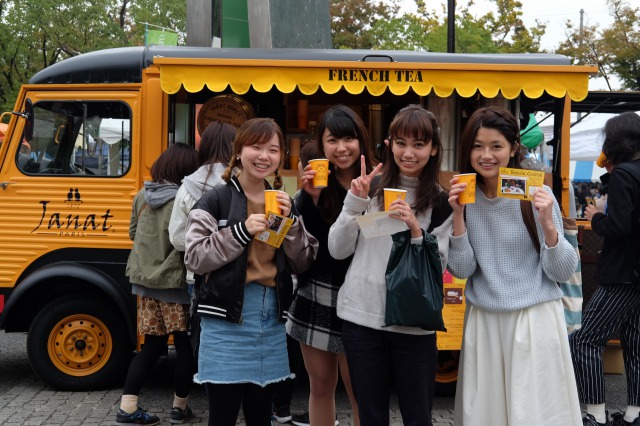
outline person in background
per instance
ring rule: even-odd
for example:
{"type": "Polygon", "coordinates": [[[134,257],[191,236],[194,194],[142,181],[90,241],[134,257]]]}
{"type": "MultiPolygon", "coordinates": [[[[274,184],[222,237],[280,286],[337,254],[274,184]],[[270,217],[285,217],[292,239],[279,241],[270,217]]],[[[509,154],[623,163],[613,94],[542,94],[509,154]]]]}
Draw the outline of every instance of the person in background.
{"type": "Polygon", "coordinates": [[[606,158],[606,166],[609,177],[605,180],[607,197],[605,214],[595,206],[586,206],[585,215],[595,233],[604,238],[596,268],[596,280],[598,287],[583,312],[582,327],[571,335],[570,342],[578,386],[580,401],[586,404],[587,413],[583,421],[584,425],[640,426],[640,116],[631,112],[621,114],[608,120],[603,131],[605,137],[602,150],[606,158]],[[628,405],[624,413],[614,413],[610,424],[605,406],[605,389],[602,356],[607,342],[619,328],[627,383],[628,405]]]}
{"type": "Polygon", "coordinates": [[[365,156],[361,155],[361,173],[352,181],[339,216],[330,229],[328,239],[329,254],[336,259],[346,259],[353,256],[337,299],[337,314],[343,321],[342,338],[348,362],[353,387],[362,425],[388,425],[391,387],[393,383],[396,390],[404,425],[431,425],[437,361],[436,335],[434,331],[410,326],[385,326],[386,283],[385,274],[393,243],[392,236],[365,239],[355,220],[363,214],[384,211],[383,188],[394,188],[407,190],[406,200],[398,199],[391,202],[392,218],[404,223],[410,231],[412,244],[422,244],[427,231],[437,238],[443,270],[447,263],[448,239],[451,227],[451,208],[447,202],[447,193],[438,183],[443,148],[440,137],[440,130],[434,115],[419,105],[411,105],[399,110],[389,128],[390,139],[385,142],[384,171],[372,197],[369,196],[372,181],[381,168],[382,163],[368,173],[365,156]]]}
{"type": "MultiPolygon", "coordinates": [[[[208,125],[202,135],[198,150],[198,162],[200,166],[194,173],[184,178],[183,182],[176,195],[168,230],[171,242],[176,249],[181,252],[185,252],[184,237],[187,224],[188,214],[192,207],[202,196],[207,191],[218,185],[223,185],[222,175],[230,161],[233,141],[236,134],[236,128],[229,124],[214,121],[208,125]]],[[[194,280],[192,271],[187,271],[187,281],[190,295],[194,280]]]]}
{"type": "Polygon", "coordinates": [[[302,216],[309,231],[319,242],[319,252],[314,264],[307,272],[298,276],[298,287],[290,309],[287,324],[288,335],[299,341],[310,383],[308,419],[303,416],[294,416],[293,423],[300,426],[311,424],[321,426],[333,426],[336,421],[335,391],[340,375],[350,400],[355,425],[359,425],[358,407],[352,391],[348,366],[341,337],[342,321],[337,315],[336,306],[338,291],[342,285],[351,260],[351,255],[338,261],[329,254],[327,240],[330,228],[342,210],[344,200],[351,183],[360,173],[360,158],[364,157],[366,172],[373,170],[373,157],[364,123],[354,111],[341,104],[328,109],[322,116],[318,125],[315,141],[307,143],[301,150],[301,159],[328,158],[330,171],[327,188],[314,188],[313,183],[314,172],[308,164],[304,164],[302,179],[302,188],[295,197],[295,205],[302,216]]]}
{"type": "Polygon", "coordinates": [[[458,182],[458,177],[452,178],[449,202],[453,210],[453,226],[450,240],[448,268],[455,277],[468,279],[465,294],[467,302],[456,395],[454,422],[456,426],[490,425],[495,426],[523,426],[546,425],[580,426],[581,417],[562,301],[563,293],[557,283],[567,281],[576,269],[578,257],[574,248],[564,237],[561,210],[550,188],[546,186],[535,191],[532,202],[498,196],[499,167],[519,168],[519,127],[516,118],[506,109],[495,107],[479,108],[472,114],[462,134],[459,155],[460,173],[477,173],[476,203],[460,204],[458,199],[467,184],[458,182]]]}
{"type": "Polygon", "coordinates": [[[138,406],[139,394],[144,381],[150,373],[156,361],[166,350],[169,334],[173,335],[177,356],[174,374],[175,391],[170,418],[170,423],[180,423],[193,415],[188,403],[188,397],[191,389],[194,366],[192,349],[187,333],[188,308],[189,302],[185,277],[186,273],[181,254],[169,242],[168,228],[175,197],[182,179],[197,170],[197,152],[186,144],[171,144],[153,164],[150,171],[152,180],[144,183],[144,188],[134,197],[129,230],[133,245],[127,264],[126,273],[132,284],[132,293],[138,296],[137,321],[138,333],[144,335],[144,345],[130,364],[116,418],[117,424],[133,424],[154,425],[159,422],[159,418],[148,413],[138,406]]]}
{"type": "Polygon", "coordinates": [[[248,426],[263,426],[271,424],[273,384],[291,377],[287,356],[285,322],[293,291],[292,273],[301,274],[313,263],[317,250],[317,241],[305,229],[303,220],[292,207],[291,198],[284,192],[279,192],[276,197],[283,216],[290,217],[294,222],[279,248],[255,240],[254,236],[265,231],[268,223],[265,213],[265,189],[272,189],[266,178],[276,174],[273,185],[277,190],[283,184],[279,173],[285,148],[284,135],[273,119],[257,118],[248,120],[239,127],[234,142],[231,162],[223,174],[226,185],[207,192],[190,210],[185,239],[185,262],[188,269],[205,278],[195,289],[194,303],[200,320],[200,341],[197,372],[194,378],[196,383],[205,384],[209,403],[209,426],[235,426],[241,405],[248,426]],[[217,212],[228,212],[225,219],[215,217],[217,212]],[[238,173],[232,176],[235,167],[238,173]]]}

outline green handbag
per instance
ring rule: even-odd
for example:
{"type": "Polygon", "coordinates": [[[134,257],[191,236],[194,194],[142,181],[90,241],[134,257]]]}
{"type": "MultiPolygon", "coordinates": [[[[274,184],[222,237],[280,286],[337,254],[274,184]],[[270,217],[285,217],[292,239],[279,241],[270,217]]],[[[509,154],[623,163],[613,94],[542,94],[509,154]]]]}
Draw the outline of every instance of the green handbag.
{"type": "Polygon", "coordinates": [[[418,327],[427,330],[446,331],[443,320],[442,311],[444,303],[442,269],[438,248],[437,239],[432,235],[423,231],[423,244],[412,244],[409,230],[392,235],[393,244],[385,275],[386,285],[385,326],[396,325],[418,327]]]}

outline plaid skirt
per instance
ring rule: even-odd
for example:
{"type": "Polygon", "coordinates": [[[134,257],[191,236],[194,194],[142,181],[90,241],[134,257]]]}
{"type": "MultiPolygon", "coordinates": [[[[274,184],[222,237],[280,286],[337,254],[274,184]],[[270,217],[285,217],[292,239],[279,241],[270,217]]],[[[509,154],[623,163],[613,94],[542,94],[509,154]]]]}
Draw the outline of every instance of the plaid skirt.
{"type": "Polygon", "coordinates": [[[286,324],[287,332],[292,338],[314,348],[334,353],[343,353],[344,349],[341,336],[343,321],[337,315],[336,305],[339,287],[320,280],[311,279],[298,289],[289,310],[288,320],[286,324]]]}

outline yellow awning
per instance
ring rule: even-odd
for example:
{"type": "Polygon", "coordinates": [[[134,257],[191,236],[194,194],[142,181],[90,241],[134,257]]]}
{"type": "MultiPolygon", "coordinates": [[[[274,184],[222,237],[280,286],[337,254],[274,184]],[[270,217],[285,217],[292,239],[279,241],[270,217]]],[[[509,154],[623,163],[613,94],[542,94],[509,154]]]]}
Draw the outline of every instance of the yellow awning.
{"type": "Polygon", "coordinates": [[[393,94],[402,95],[411,90],[424,97],[433,91],[438,97],[449,97],[455,90],[461,97],[471,97],[478,91],[487,98],[495,97],[500,91],[505,98],[512,99],[523,93],[530,98],[538,98],[545,92],[554,97],[561,98],[568,94],[573,101],[583,100],[587,95],[589,74],[597,71],[596,67],[589,66],[521,65],[508,64],[385,62],[356,62],[336,61],[332,62],[279,60],[178,58],[156,57],[153,62],[160,68],[162,90],[170,94],[176,93],[182,86],[189,92],[199,92],[206,85],[211,91],[218,92],[226,90],[228,86],[237,94],[244,94],[252,88],[259,92],[266,92],[275,87],[283,93],[291,93],[297,89],[305,95],[311,95],[320,90],[328,94],[334,94],[343,88],[351,94],[358,94],[366,90],[374,96],[382,95],[387,89],[393,94]]]}

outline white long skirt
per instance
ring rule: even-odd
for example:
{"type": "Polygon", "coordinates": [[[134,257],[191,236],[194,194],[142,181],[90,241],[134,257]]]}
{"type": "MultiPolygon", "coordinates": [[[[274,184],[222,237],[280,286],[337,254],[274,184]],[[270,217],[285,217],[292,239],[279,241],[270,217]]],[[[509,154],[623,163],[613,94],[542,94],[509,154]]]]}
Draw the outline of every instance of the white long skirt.
{"type": "Polygon", "coordinates": [[[486,311],[471,305],[467,305],[455,405],[455,426],[536,426],[545,425],[582,426],[581,414],[561,300],[539,304],[519,311],[503,313],[486,311]]]}

